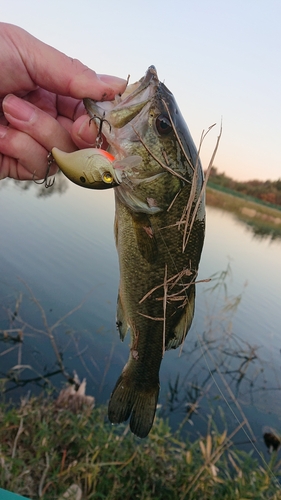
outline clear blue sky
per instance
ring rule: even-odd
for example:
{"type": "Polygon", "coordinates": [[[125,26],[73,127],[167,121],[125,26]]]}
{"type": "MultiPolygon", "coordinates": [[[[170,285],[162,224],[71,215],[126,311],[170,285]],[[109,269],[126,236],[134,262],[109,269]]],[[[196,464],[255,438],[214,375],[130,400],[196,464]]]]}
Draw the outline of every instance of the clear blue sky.
{"type": "Polygon", "coordinates": [[[201,156],[204,168],[207,166],[219,132],[219,123],[223,119],[223,135],[215,163],[219,170],[239,180],[258,178],[262,180],[281,178],[281,1],[275,0],[178,0],[169,3],[162,0],[55,0],[19,0],[5,1],[1,0],[1,20],[21,26],[38,38],[73,57],[77,58],[99,73],[106,73],[124,77],[131,75],[131,82],[138,80],[152,63],[157,67],[159,78],[164,81],[176,98],[197,145],[202,131],[214,123],[218,124],[206,141],[201,156]]]}

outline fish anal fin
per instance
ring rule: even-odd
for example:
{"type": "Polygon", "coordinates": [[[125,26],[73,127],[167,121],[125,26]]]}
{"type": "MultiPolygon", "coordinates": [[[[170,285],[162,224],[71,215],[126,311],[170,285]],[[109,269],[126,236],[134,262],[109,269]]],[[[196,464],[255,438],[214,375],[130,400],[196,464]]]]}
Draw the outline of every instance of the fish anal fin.
{"type": "Polygon", "coordinates": [[[133,377],[126,374],[126,366],[117,382],[110,399],[108,409],[108,416],[111,423],[119,423],[127,421],[131,414],[130,425],[131,431],[140,438],[145,438],[150,431],[153,424],[158,398],[159,390],[159,382],[147,388],[139,386],[134,382],[133,377]]]}
{"type": "Polygon", "coordinates": [[[195,307],[195,286],[193,285],[190,290],[188,301],[177,323],[172,332],[172,335],[166,339],[166,345],[165,349],[167,350],[171,349],[175,349],[180,346],[183,342],[191,326],[193,320],[195,307]]]}

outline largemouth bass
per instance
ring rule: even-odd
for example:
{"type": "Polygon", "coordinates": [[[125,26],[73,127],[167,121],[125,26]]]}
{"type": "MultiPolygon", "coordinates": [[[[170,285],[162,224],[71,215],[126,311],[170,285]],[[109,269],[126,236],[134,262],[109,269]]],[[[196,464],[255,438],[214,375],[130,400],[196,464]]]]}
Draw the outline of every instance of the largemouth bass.
{"type": "MultiPolygon", "coordinates": [[[[102,131],[109,145],[108,152],[113,156],[108,165],[102,160],[99,167],[92,161],[91,168],[98,183],[105,178],[112,179],[112,184],[106,182],[106,187],[114,187],[116,208],[115,223],[115,240],[119,258],[120,280],[117,308],[117,324],[121,340],[125,338],[128,328],[132,334],[129,358],[118,380],[110,398],[108,412],[111,423],[120,423],[130,418],[130,427],[133,433],[142,438],[147,436],[153,424],[159,393],[159,370],[165,350],[176,348],[182,344],[193,320],[195,303],[195,285],[205,232],[205,210],[202,169],[196,148],[173,95],[159,79],[155,68],[151,66],[140,81],[127,87],[125,94],[110,103],[97,103],[88,99],[83,100],[91,118],[97,121],[104,120],[102,131]]],[[[59,166],[67,176],[72,153],[66,156],[57,150],[52,151],[59,166]]],[[[85,187],[85,182],[79,182],[79,175],[84,176],[86,162],[81,151],[81,162],[77,156],[72,167],[77,173],[76,182],[85,187]]]]}

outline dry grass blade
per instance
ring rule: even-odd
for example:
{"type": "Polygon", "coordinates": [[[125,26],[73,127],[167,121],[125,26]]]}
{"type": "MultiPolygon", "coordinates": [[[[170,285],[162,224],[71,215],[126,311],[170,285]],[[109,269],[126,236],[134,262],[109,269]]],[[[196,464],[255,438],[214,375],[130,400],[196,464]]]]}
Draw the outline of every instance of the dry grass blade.
{"type": "Polygon", "coordinates": [[[162,357],[164,357],[165,351],[165,347],[166,327],[166,318],[167,298],[167,292],[168,288],[167,281],[167,263],[165,266],[165,270],[163,287],[164,291],[163,300],[163,333],[162,352],[162,357]]]}
{"type": "Polygon", "coordinates": [[[198,156],[194,173],[190,196],[187,205],[184,210],[181,220],[179,221],[179,225],[184,223],[183,248],[183,252],[184,252],[188,242],[194,222],[196,218],[199,206],[205,193],[206,187],[208,180],[213,164],[219,145],[222,133],[222,124],[221,126],[219,136],[217,137],[217,141],[209,163],[203,184],[201,191],[199,195],[192,214],[191,221],[190,218],[193,203],[195,198],[196,188],[195,180],[197,182],[198,169],[199,165],[199,157],[203,142],[205,138],[215,125],[211,125],[206,132],[203,131],[202,133],[198,150],[198,156]]]}
{"type": "MultiPolygon", "coordinates": [[[[187,495],[193,487],[205,470],[212,465],[214,466],[215,464],[220,458],[226,449],[230,447],[232,443],[231,440],[240,429],[244,426],[245,422],[241,422],[235,430],[229,435],[227,439],[226,439],[211,453],[210,443],[208,443],[208,435],[207,438],[207,442],[205,447],[204,443],[200,440],[199,442],[202,453],[205,458],[205,462],[203,466],[199,470],[188,485],[184,490],[179,500],[184,500],[189,497],[187,495]]],[[[209,435],[209,442],[211,438],[209,435]]]]}
{"type": "MultiPolygon", "coordinates": [[[[245,421],[249,431],[251,435],[251,439],[247,434],[248,440],[249,438],[252,443],[253,444],[256,440],[255,436],[251,427],[237,399],[234,395],[230,387],[227,383],[225,379],[215,361],[209,349],[208,350],[208,346],[204,345],[205,353],[208,352],[207,353],[209,357],[212,361],[220,378],[225,386],[232,400],[235,404],[244,420],[245,421]]],[[[237,421],[239,422],[239,420],[236,415],[230,407],[229,407],[231,410],[237,421]]],[[[211,371],[207,361],[205,357],[208,368],[211,374],[211,371]]],[[[220,388],[217,386],[220,392],[221,392],[220,388]]],[[[203,348],[202,343],[201,343],[201,347],[203,348]]],[[[246,432],[245,429],[244,432],[246,432]]],[[[222,395],[224,398],[223,394],[222,395]]],[[[201,342],[201,338],[200,341],[201,342]]]]}
{"type": "Polygon", "coordinates": [[[177,140],[186,159],[188,163],[192,170],[194,170],[194,167],[192,163],[186,153],[181,141],[174,123],[167,103],[163,98],[161,99],[163,103],[168,115],[174,132],[177,140]]]}
{"type": "Polygon", "coordinates": [[[14,459],[15,458],[17,445],[19,438],[24,429],[23,428],[23,416],[20,421],[20,423],[14,442],[12,452],[12,459],[14,459]]]}
{"type": "Polygon", "coordinates": [[[45,456],[46,462],[46,466],[43,472],[39,485],[38,492],[39,498],[42,498],[44,494],[44,492],[43,488],[46,477],[50,466],[50,462],[48,453],[46,451],[45,456]]]}
{"type": "Polygon", "coordinates": [[[14,346],[13,346],[0,353],[0,357],[5,355],[17,349],[19,347],[16,345],[14,346]]]}
{"type": "Polygon", "coordinates": [[[190,276],[194,273],[189,269],[184,269],[171,277],[159,285],[158,285],[147,292],[142,298],[139,302],[141,304],[157,290],[160,288],[164,287],[165,284],[169,286],[171,282],[171,287],[174,287],[178,282],[180,280],[185,276],[190,276]]]}
{"type": "Polygon", "coordinates": [[[184,209],[182,216],[179,222],[179,228],[183,223],[184,225],[183,241],[182,248],[182,252],[185,252],[186,247],[192,230],[193,224],[197,215],[198,206],[201,201],[201,194],[198,198],[197,203],[193,211],[192,217],[191,218],[192,209],[196,196],[197,187],[199,170],[199,155],[198,157],[192,180],[191,190],[187,205],[184,209]]]}
{"type": "Polygon", "coordinates": [[[135,132],[139,139],[142,144],[146,150],[159,165],[165,170],[174,176],[177,177],[182,180],[186,183],[190,183],[189,182],[187,179],[176,172],[167,165],[159,160],[155,154],[151,151],[145,143],[140,135],[134,127],[133,128],[134,132],[135,132]]]}
{"type": "Polygon", "coordinates": [[[143,314],[145,313],[138,312],[139,315],[144,317],[148,319],[150,319],[156,321],[164,321],[164,318],[162,317],[154,317],[149,315],[143,314]]]}

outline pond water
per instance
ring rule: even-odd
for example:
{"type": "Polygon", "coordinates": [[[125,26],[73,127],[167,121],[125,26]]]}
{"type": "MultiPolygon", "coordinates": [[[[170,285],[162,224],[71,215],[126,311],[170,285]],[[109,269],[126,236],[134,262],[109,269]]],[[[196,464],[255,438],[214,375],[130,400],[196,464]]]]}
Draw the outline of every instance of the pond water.
{"type": "MultiPolygon", "coordinates": [[[[0,260],[1,275],[0,280],[0,378],[5,380],[6,396],[15,400],[29,392],[39,394],[48,383],[60,388],[65,380],[59,369],[56,356],[50,340],[52,332],[66,371],[71,375],[75,369],[80,379],[87,378],[87,393],[95,396],[97,403],[106,403],[128,356],[130,338],[120,343],[115,325],[116,301],[119,277],[117,256],[113,238],[114,202],[113,191],[92,191],[75,186],[62,176],[57,176],[54,188],[46,189],[33,183],[16,183],[10,180],[0,181],[0,229],[1,233],[0,260]],[[22,333],[23,343],[14,342],[19,329],[22,333]]],[[[281,355],[280,308],[281,286],[281,241],[258,237],[243,223],[227,212],[207,206],[207,233],[200,268],[199,279],[204,281],[197,285],[196,311],[192,327],[182,349],[166,352],[160,372],[161,388],[159,414],[169,417],[174,429],[185,419],[183,431],[195,435],[204,431],[210,414],[215,415],[218,427],[223,429],[226,422],[229,429],[234,429],[246,419],[245,430],[247,435],[239,430],[233,439],[235,443],[247,443],[250,435],[258,451],[267,452],[262,439],[262,426],[267,425],[281,431],[280,391],[281,387],[280,367],[281,355]],[[211,276],[213,281],[203,282],[211,276]]]]}

